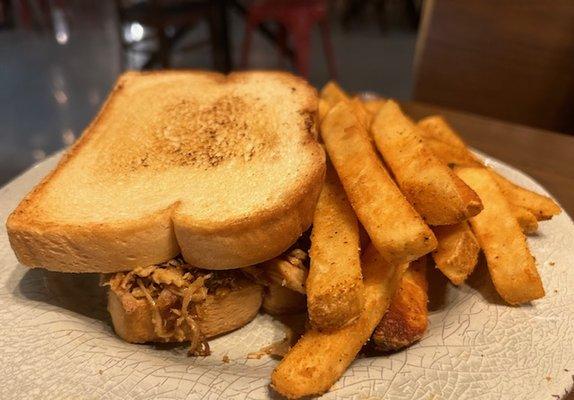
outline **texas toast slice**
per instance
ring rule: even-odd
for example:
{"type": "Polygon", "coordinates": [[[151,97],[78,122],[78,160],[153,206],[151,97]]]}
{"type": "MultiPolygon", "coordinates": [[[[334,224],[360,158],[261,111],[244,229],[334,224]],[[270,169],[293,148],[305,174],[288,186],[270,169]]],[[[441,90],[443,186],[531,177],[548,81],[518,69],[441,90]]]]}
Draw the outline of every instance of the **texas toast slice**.
{"type": "Polygon", "coordinates": [[[226,269],[252,265],[278,255],[287,249],[311,225],[315,204],[323,181],[325,166],[324,152],[314,138],[317,102],[316,91],[304,81],[288,73],[272,72],[241,72],[228,75],[199,71],[169,71],[147,73],[129,72],[121,76],[101,111],[53,172],[27,196],[9,218],[7,225],[11,245],[22,264],[67,272],[116,272],[165,261],[181,253],[188,264],[209,269],[226,269]]]}

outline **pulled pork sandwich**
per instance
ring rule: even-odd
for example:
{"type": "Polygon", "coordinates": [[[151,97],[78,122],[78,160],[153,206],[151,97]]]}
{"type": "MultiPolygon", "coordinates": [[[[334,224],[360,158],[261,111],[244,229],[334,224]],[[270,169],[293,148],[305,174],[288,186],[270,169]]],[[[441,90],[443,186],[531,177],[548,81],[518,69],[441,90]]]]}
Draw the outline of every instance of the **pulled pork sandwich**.
{"type": "Polygon", "coordinates": [[[225,75],[201,71],[165,71],[148,73],[129,72],[121,76],[99,114],[54,170],[18,205],[6,223],[12,249],[23,265],[70,273],[94,272],[104,274],[108,293],[108,308],[117,334],[128,342],[190,342],[190,354],[204,355],[209,353],[208,339],[243,326],[254,318],[267,295],[274,297],[266,302],[273,311],[285,312],[305,304],[301,280],[306,275],[301,262],[307,255],[293,250],[293,245],[310,226],[325,174],[325,152],[316,139],[317,93],[305,81],[288,73],[265,71],[241,72],[225,75]],[[249,268],[272,269],[274,278],[265,285],[243,270],[249,268]]]}

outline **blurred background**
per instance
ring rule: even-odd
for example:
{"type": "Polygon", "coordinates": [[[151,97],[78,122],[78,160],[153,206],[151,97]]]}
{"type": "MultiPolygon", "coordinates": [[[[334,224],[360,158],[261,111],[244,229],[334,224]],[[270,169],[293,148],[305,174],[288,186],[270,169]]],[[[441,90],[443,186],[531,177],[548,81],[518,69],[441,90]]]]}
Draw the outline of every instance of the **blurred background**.
{"type": "Polygon", "coordinates": [[[349,92],[369,91],[401,100],[425,102],[561,132],[574,133],[574,0],[435,0],[324,0],[215,0],[211,1],[155,0],[0,0],[0,184],[4,184],[34,163],[73,142],[95,115],[119,74],[126,69],[197,68],[226,72],[252,68],[289,70],[304,76],[318,88],[331,79],[336,79],[349,92]]]}

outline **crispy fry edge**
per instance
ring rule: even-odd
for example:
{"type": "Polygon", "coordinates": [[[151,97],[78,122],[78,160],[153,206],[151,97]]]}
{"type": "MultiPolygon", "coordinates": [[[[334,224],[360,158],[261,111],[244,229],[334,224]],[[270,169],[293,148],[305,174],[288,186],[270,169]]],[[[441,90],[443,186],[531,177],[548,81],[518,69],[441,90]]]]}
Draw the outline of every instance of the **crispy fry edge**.
{"type": "Polygon", "coordinates": [[[361,270],[360,256],[359,227],[358,221],[335,172],[332,165],[328,164],[326,178],[315,212],[311,237],[310,260],[310,267],[306,285],[308,312],[311,325],[320,330],[330,330],[339,328],[356,319],[364,307],[364,288],[361,270]]]}
{"type": "Polygon", "coordinates": [[[380,253],[389,263],[398,264],[412,261],[432,251],[436,246],[436,240],[431,230],[408,202],[394,182],[379,159],[366,131],[353,114],[351,107],[345,102],[339,102],[328,114],[321,126],[321,134],[330,158],[337,172],[348,198],[360,221],[380,253]],[[401,221],[401,225],[395,225],[394,221],[401,221]]]}
{"type": "Polygon", "coordinates": [[[323,332],[313,329],[309,330],[287,354],[274,371],[271,378],[273,388],[278,392],[288,398],[300,398],[305,396],[318,395],[327,391],[342,375],[355,358],[359,351],[369,338],[386,311],[408,265],[394,266],[385,262],[372,245],[367,248],[363,260],[363,271],[365,290],[365,309],[355,322],[335,331],[323,332]]]}

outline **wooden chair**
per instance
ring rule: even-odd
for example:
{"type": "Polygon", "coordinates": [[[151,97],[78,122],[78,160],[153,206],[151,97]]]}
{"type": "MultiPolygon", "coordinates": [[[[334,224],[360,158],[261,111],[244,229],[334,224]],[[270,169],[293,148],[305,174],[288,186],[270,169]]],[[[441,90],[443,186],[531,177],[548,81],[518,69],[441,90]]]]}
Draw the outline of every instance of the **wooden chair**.
{"type": "Polygon", "coordinates": [[[276,22],[281,26],[277,38],[277,45],[282,55],[286,56],[291,54],[296,68],[301,75],[308,78],[310,69],[311,32],[316,24],[320,27],[326,59],[331,79],[336,79],[336,66],[331,41],[328,20],[328,5],[326,0],[263,0],[254,2],[248,7],[244,40],[242,48],[241,67],[245,69],[248,65],[252,36],[255,29],[262,24],[268,22],[276,22]],[[288,47],[287,42],[291,38],[292,52],[288,47]]]}
{"type": "Polygon", "coordinates": [[[428,0],[424,6],[415,59],[414,99],[443,106],[557,131],[574,133],[574,1],[568,0],[428,0]]]}
{"type": "Polygon", "coordinates": [[[120,58],[124,69],[124,54],[130,51],[148,53],[149,57],[141,69],[148,69],[154,67],[167,68],[171,67],[171,56],[176,45],[188,31],[194,28],[199,22],[203,21],[207,23],[209,30],[209,39],[193,44],[180,50],[192,50],[203,44],[211,44],[213,68],[222,72],[229,72],[232,68],[229,43],[225,1],[221,0],[147,0],[143,1],[125,0],[115,0],[116,8],[119,21],[119,34],[122,53],[120,58]],[[158,44],[150,48],[147,43],[131,42],[126,40],[123,33],[123,26],[133,23],[139,23],[152,31],[153,35],[152,40],[158,44]]]}

